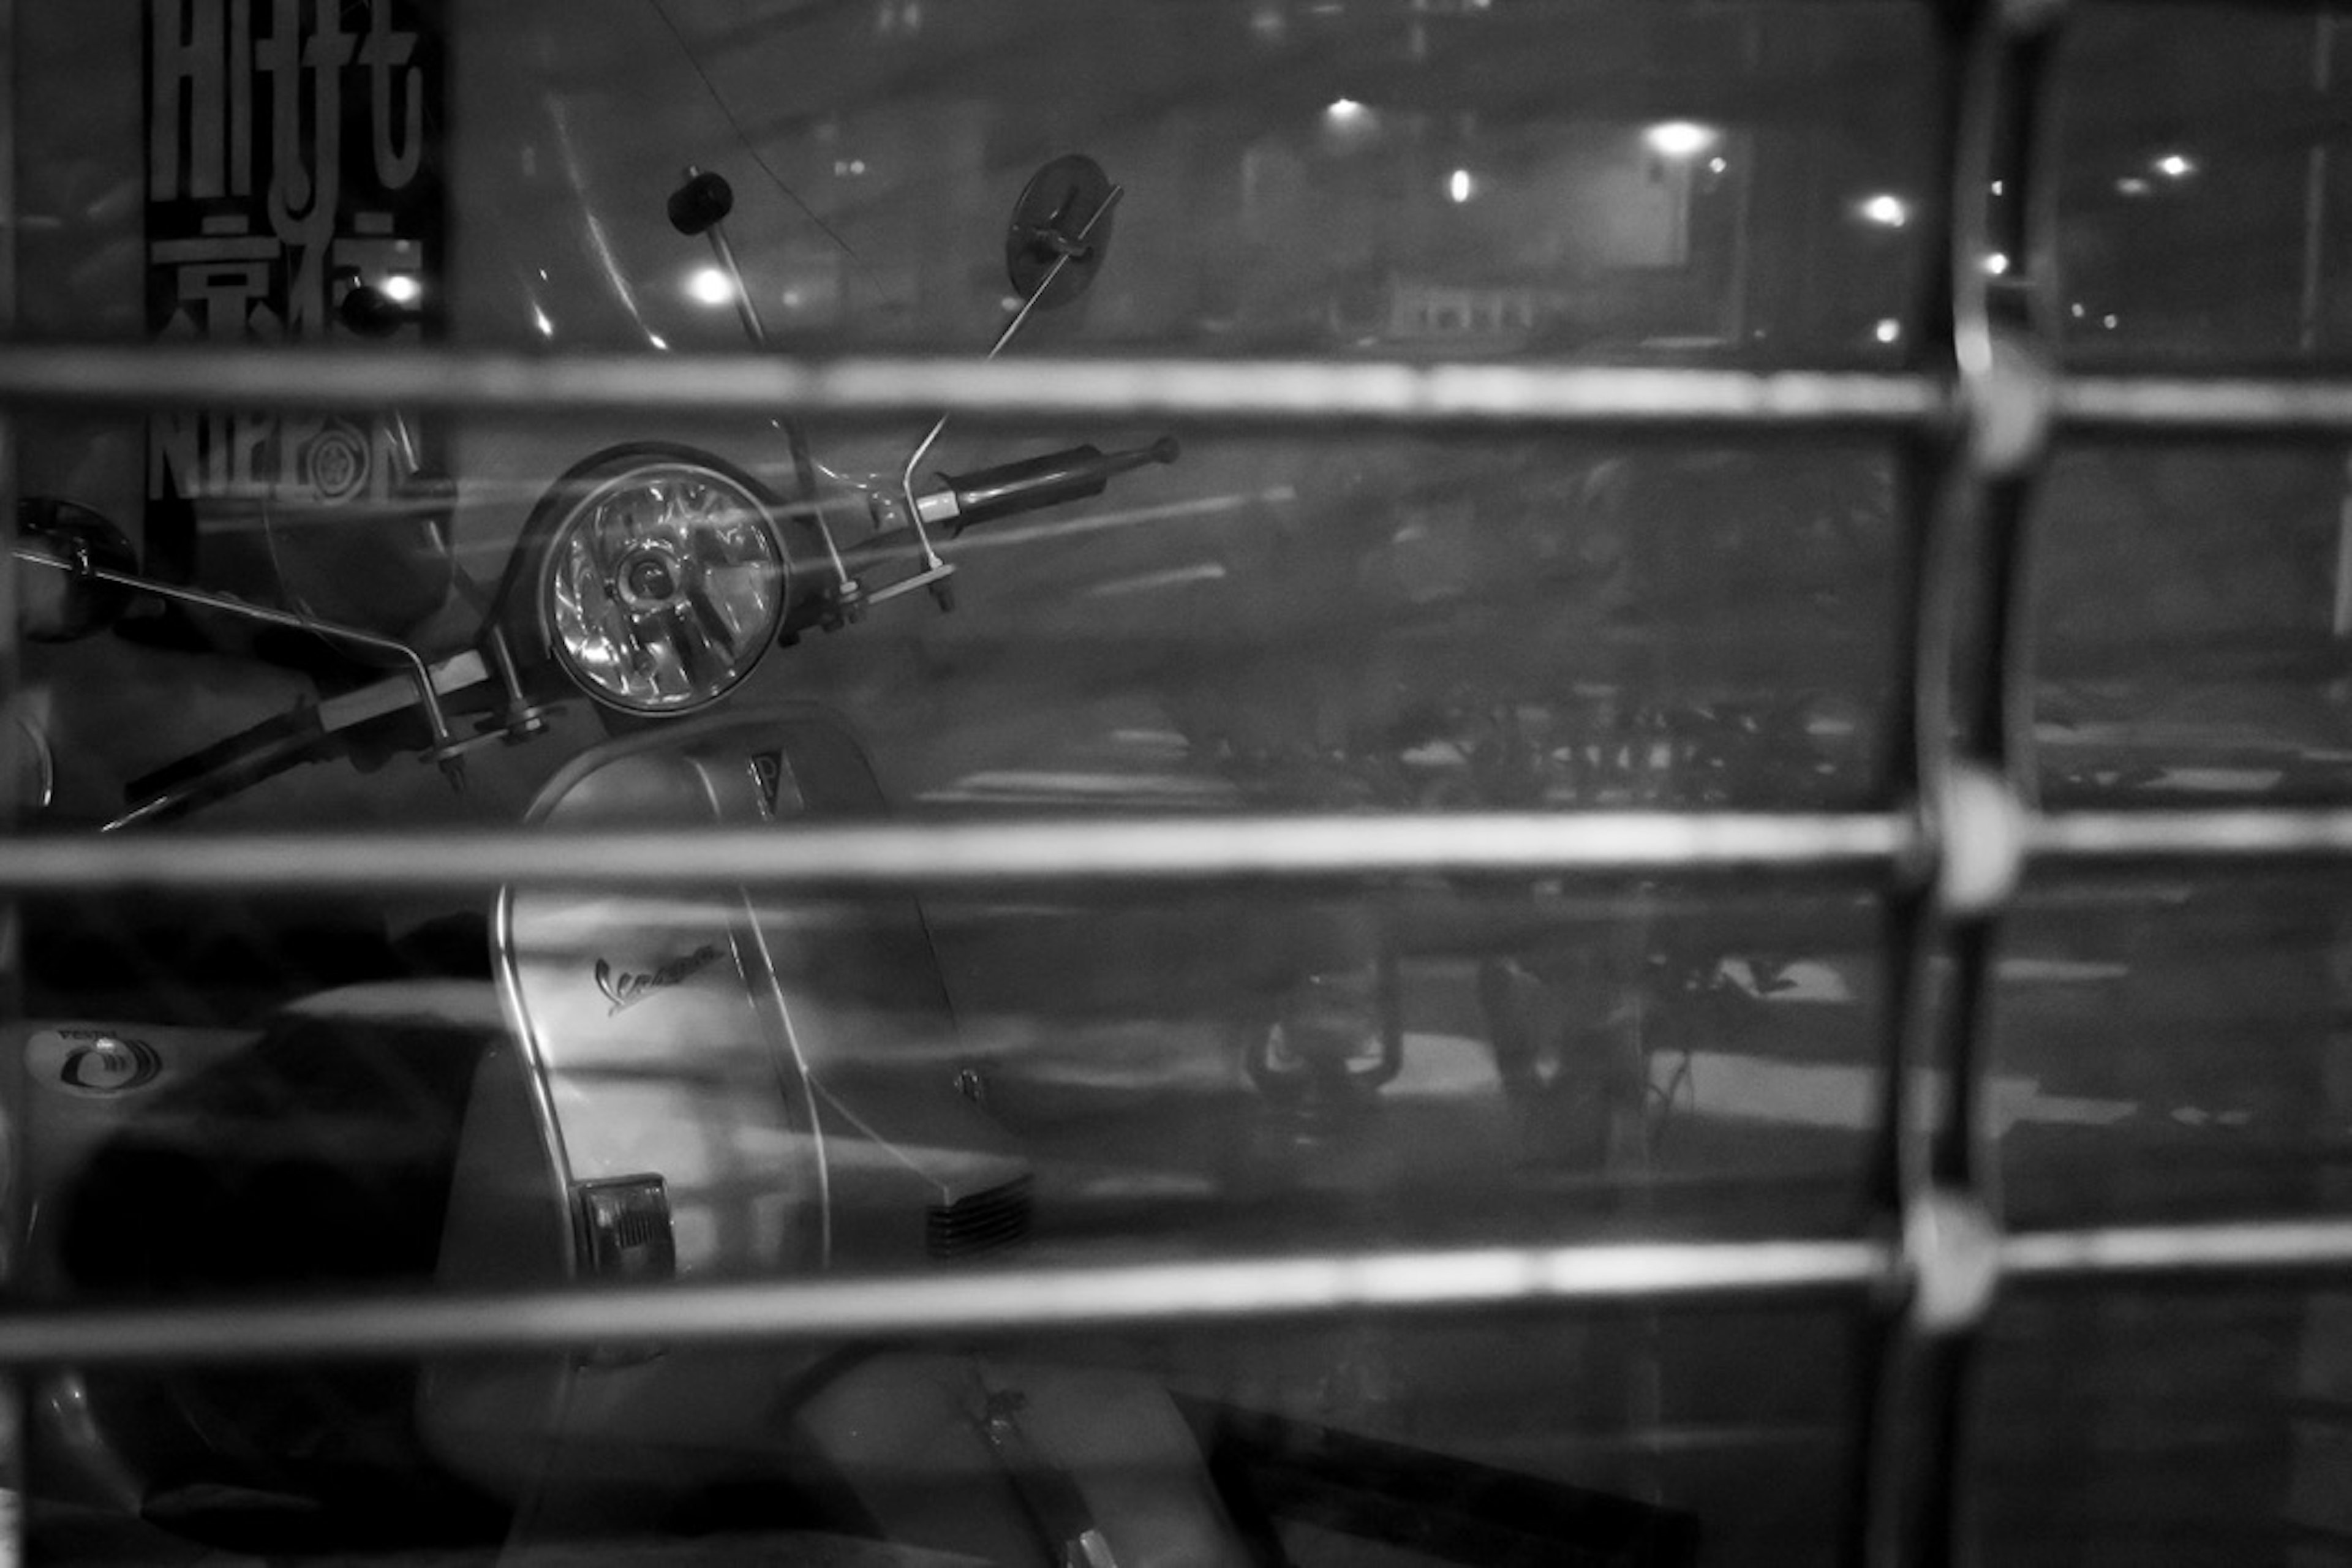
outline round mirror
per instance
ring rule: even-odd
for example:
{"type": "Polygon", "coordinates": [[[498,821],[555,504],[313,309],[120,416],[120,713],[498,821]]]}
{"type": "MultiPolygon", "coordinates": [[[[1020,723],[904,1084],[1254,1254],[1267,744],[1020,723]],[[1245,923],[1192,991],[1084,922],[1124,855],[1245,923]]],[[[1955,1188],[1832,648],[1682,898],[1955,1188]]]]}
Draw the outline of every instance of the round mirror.
{"type": "Polygon", "coordinates": [[[17,545],[22,560],[19,570],[20,626],[25,636],[34,641],[61,642],[78,639],[113,623],[128,605],[132,595],[128,588],[88,574],[92,567],[126,574],[137,572],[136,554],[125,536],[100,514],[74,503],[44,497],[26,496],[17,502],[17,545]]]}
{"type": "Polygon", "coordinates": [[[1031,178],[1016,204],[1005,242],[1008,277],[1015,292],[1025,300],[1036,294],[1036,308],[1054,309],[1083,295],[1108,250],[1114,221],[1113,187],[1099,165],[1083,154],[1068,154],[1049,162],[1031,178]],[[1066,258],[1057,275],[1053,268],[1066,258]]]}

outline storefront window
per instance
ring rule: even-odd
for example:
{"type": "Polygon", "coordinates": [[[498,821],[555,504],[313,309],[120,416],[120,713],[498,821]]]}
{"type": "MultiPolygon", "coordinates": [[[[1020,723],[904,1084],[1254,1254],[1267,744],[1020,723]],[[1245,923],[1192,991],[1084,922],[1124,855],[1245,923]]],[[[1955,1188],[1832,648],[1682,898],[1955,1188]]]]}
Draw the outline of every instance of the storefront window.
{"type": "MultiPolygon", "coordinates": [[[[1943,397],[1956,383],[1952,315],[1980,292],[2050,378],[2271,376],[2330,386],[2351,332],[2340,25],[2331,6],[2077,5],[2047,37],[2044,130],[1955,209],[1962,6],[1683,0],[109,0],[13,10],[16,321],[0,368],[139,347],[396,373],[420,353],[544,390],[565,365],[646,393],[536,411],[418,382],[342,404],[10,394],[26,644],[16,705],[28,833],[117,846],[291,833],[700,832],[904,853],[892,826],[992,828],[1050,858],[1055,835],[1263,827],[1601,824],[1621,862],[1266,875],[726,881],[728,870],[460,888],[286,876],[28,894],[22,904],[13,1279],[30,1308],[852,1280],[922,1295],[1024,1269],[1213,1270],[1643,1243],[1895,1244],[1889,1123],[1973,1096],[1987,1156],[1963,1184],[2013,1232],[2338,1215],[2344,908],[2307,868],[2033,874],[1939,913],[1912,876],[1947,827],[1915,666],[1924,582],[1976,562],[1922,552],[1923,521],[1994,495],[2018,505],[2031,570],[1958,595],[1955,688],[2011,664],[2029,716],[2005,758],[2020,809],[2138,815],[2342,805],[2352,507],[2340,429],[2200,440],[2068,424],[2013,468],[1991,469],[1953,405],[1781,417],[1804,388],[1943,397]],[[967,369],[1001,361],[1227,373],[1235,409],[905,407],[859,394],[856,374],[967,369]],[[1632,843],[1668,816],[1887,836],[1880,876],[1641,863],[1632,843]],[[1592,372],[1607,409],[1252,411],[1256,387],[1447,389],[1513,373],[1592,372]],[[771,406],[656,395],[685,363],[841,370],[771,406]],[[1943,1080],[1889,1039],[1963,1015],[1979,1053],[1943,1080]],[[1749,398],[1742,417],[1652,418],[1650,390],[1749,398]],[[2016,645],[1969,617],[2013,592],[2016,645]]],[[[1276,1311],[547,1351],[28,1369],[21,1496],[38,1562],[686,1553],[816,1562],[1738,1563],[1832,1557],[1860,1539],[1885,1289],[1276,1311]]],[[[2136,1281],[2000,1296],[1973,1348],[1954,1530],[1988,1561],[2294,1562],[2352,1543],[2336,1460],[2351,1343],[2335,1292],[2242,1282],[2207,1295],[2136,1281]]]]}

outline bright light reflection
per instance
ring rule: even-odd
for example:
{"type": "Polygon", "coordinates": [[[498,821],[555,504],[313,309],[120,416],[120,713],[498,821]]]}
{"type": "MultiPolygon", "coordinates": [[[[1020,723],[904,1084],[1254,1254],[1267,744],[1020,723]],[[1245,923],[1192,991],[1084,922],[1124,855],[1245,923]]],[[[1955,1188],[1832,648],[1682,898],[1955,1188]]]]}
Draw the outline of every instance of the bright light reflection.
{"type": "Polygon", "coordinates": [[[2137,176],[2126,176],[2116,181],[2116,188],[2119,194],[2128,196],[2139,196],[2147,195],[2151,189],[2149,181],[2137,176]]]}
{"type": "Polygon", "coordinates": [[[2183,178],[2195,172],[2196,166],[2191,160],[2177,153],[2164,155],[2156,160],[2153,165],[2158,172],[2170,178],[2177,179],[2183,178]]]}
{"type": "Polygon", "coordinates": [[[1344,124],[1359,122],[1368,116],[1369,110],[1365,105],[1352,99],[1341,98],[1332,102],[1325,110],[1326,116],[1335,123],[1344,124]]]}
{"type": "Polygon", "coordinates": [[[1901,227],[1908,221],[1909,212],[1907,205],[1895,195],[1882,193],[1866,198],[1860,205],[1861,215],[1869,221],[1889,227],[1901,227]]]}
{"type": "Polygon", "coordinates": [[[555,326],[542,308],[534,305],[533,310],[534,321],[538,329],[543,336],[551,339],[555,331],[555,326]]]}
{"type": "Polygon", "coordinates": [[[1709,160],[1707,166],[1710,172],[1718,175],[1727,172],[1727,160],[1720,156],[1709,160]]]}
{"type": "Polygon", "coordinates": [[[689,298],[700,304],[714,307],[726,305],[734,300],[734,290],[731,281],[722,270],[716,267],[706,267],[693,273],[688,279],[687,289],[689,298]]]}
{"type": "Polygon", "coordinates": [[[413,304],[421,298],[422,285],[415,276],[406,274],[393,274],[387,278],[382,290],[387,298],[398,304],[413,304]]]}
{"type": "Polygon", "coordinates": [[[1692,157],[1711,148],[1720,137],[1716,128],[1686,121],[1672,121],[1656,123],[1645,129],[1644,138],[1651,148],[1662,156],[1677,159],[1692,157]]]}
{"type": "Polygon", "coordinates": [[[1447,190],[1450,199],[1456,204],[1467,203],[1475,193],[1475,185],[1472,174],[1465,169],[1455,169],[1448,178],[1447,190]]]}
{"type": "Polygon", "coordinates": [[[1895,342],[1900,337],[1900,323],[1893,318],[1880,320],[1875,325],[1874,335],[1878,342],[1889,344],[1895,342]]]}
{"type": "Polygon", "coordinates": [[[2003,253],[1996,252],[1989,255],[1983,259],[1984,269],[1990,274],[1995,276],[2003,276],[2009,271],[2011,265],[2010,258],[2003,253]]]}

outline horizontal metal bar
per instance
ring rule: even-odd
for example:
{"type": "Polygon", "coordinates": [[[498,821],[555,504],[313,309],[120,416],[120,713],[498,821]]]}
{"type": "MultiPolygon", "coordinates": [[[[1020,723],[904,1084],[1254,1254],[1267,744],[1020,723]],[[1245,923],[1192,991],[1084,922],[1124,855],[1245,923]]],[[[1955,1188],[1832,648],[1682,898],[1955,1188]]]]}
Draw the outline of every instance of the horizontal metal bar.
{"type": "MultiPolygon", "coordinates": [[[[1574,424],[1665,430],[1781,428],[1890,432],[1952,417],[1956,395],[1942,379],[1910,374],[1339,359],[1055,358],[988,362],[967,356],[852,356],[811,361],[743,354],[535,354],[460,350],[47,343],[0,345],[0,402],[137,407],[204,406],[772,413],[779,409],[872,416],[949,413],[963,419],[1150,417],[1284,423],[1574,424]]],[[[2080,434],[2352,434],[2352,381],[2095,374],[2073,376],[2057,386],[2053,416],[2061,429],[2080,434]]]]}
{"type": "Polygon", "coordinates": [[[2335,1273],[2352,1268],[2352,1218],[2304,1221],[2271,1221],[2024,1233],[2005,1237],[2000,1246],[2000,1271],[2010,1281],[2109,1280],[2124,1277],[2183,1280],[2203,1278],[2228,1279],[2303,1273],[2335,1273]]]}
{"type": "Polygon", "coordinates": [[[2195,378],[2079,374],[2063,380],[2056,388],[2053,417],[2062,430],[2079,436],[2138,436],[2157,437],[2188,435],[2259,437],[2342,436],[2352,431],[2352,381],[2298,378],[2195,378]]]}
{"type": "Polygon", "coordinates": [[[1784,875],[1885,875],[1915,854],[1916,827],[1901,815],[1796,815],[1614,812],[1366,816],[1349,815],[1086,818],[849,825],[797,823],[751,829],[603,832],[525,830],[34,836],[0,842],[0,893],[149,890],[492,889],[504,884],[610,888],[751,885],[792,889],[982,889],[1015,883],[1094,885],[1333,879],[1423,874],[1640,874],[1775,871],[1784,875]]]}
{"type": "Polygon", "coordinates": [[[1318,1316],[1354,1310],[1484,1309],[1638,1300],[1781,1298],[1866,1289],[1886,1284],[1897,1260],[1885,1243],[1830,1238],[1802,1241],[1622,1243],[1521,1248],[1410,1250],[1108,1267],[951,1271],[901,1277],[467,1294],[425,1294],[127,1306],[85,1303],[0,1309],[0,1365],[313,1359],[334,1356],[506,1351],[623,1341],[676,1345],[1205,1323],[1318,1316]]]}
{"type": "Polygon", "coordinates": [[[1492,423],[1570,422],[1676,429],[1754,426],[1890,430],[1909,427],[1946,411],[1948,396],[1932,379],[1897,374],[1360,361],[877,357],[809,361],[751,355],[590,354],[553,356],[432,350],[0,344],[0,404],[337,408],[377,407],[561,411],[824,412],[871,416],[949,413],[961,419],[1164,417],[1265,422],[1492,423]]]}
{"type": "MultiPolygon", "coordinates": [[[[1407,1249],[1097,1267],[1064,1266],[718,1284],[196,1301],[171,1305],[16,1304],[0,1310],[0,1366],[266,1361],[557,1349],[612,1340],[683,1345],[1217,1324],[1378,1311],[1559,1308],[1624,1302],[1743,1303],[1865,1293],[1898,1300],[1909,1273],[1899,1249],[1882,1240],[1825,1238],[1733,1242],[1590,1243],[1521,1248],[1407,1249]]],[[[2352,1271],[2352,1221],[2266,1222],[2033,1232],[2000,1240],[1998,1277],[2011,1286],[2141,1279],[2246,1279],[2352,1271]]]]}
{"type": "MultiPolygon", "coordinates": [[[[1929,846],[1913,818],[1902,813],[1825,814],[1599,812],[1034,818],[961,822],[793,823],[754,829],[364,831],[26,836],[0,843],[0,892],[483,890],[509,884],[612,888],[752,885],[799,890],[982,889],[1001,886],[1228,885],[1247,882],[1353,881],[1404,876],[1717,876],[1758,871],[1839,881],[1916,877],[1926,868],[1929,846]]],[[[2020,830],[2029,863],[2084,868],[2328,862],[2352,858],[2352,809],[2243,809],[2024,815],[2020,830]]]]}
{"type": "Polygon", "coordinates": [[[2022,829],[2028,860],[2085,867],[2219,862],[2256,869],[2262,863],[2333,861],[2352,856],[2352,808],[2245,808],[2125,812],[2077,811],[2027,816],[2022,829]]]}

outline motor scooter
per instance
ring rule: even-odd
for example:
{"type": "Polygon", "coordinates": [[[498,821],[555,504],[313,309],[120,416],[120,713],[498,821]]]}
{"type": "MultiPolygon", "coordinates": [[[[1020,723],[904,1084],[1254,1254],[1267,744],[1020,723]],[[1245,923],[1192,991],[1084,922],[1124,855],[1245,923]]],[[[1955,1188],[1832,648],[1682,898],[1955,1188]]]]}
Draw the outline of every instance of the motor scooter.
{"type": "MultiPolygon", "coordinates": [[[[136,1297],[437,1281],[457,1288],[772,1278],[840,1267],[912,1272],[999,1254],[1029,1233],[1034,1195],[1028,1162],[988,1110],[982,1066],[965,1058],[920,909],[910,900],[788,900],[746,886],[652,898],[513,886],[489,914],[485,963],[299,996],[249,1028],[192,1029],[122,1018],[39,1019],[9,1030],[25,1068],[11,1124],[24,1140],[19,1277],[27,1290],[136,1297]]],[[[35,1535],[56,1550],[302,1553],[456,1542],[499,1551],[606,1541],[751,1540],[742,1550],[811,1561],[1219,1564],[1249,1560],[1182,1416],[1159,1383],[1127,1372],[853,1345],[749,1354],[630,1343],[541,1358],[131,1376],[58,1368],[31,1385],[35,1535]]],[[[528,814],[538,825],[727,825],[872,817],[886,802],[855,732],[814,705],[722,710],[762,656],[807,629],[848,627],[891,597],[950,585],[934,533],[1098,491],[1114,473],[1175,456],[1171,443],[1108,455],[1087,446],[958,479],[918,481],[935,426],[893,485],[823,499],[804,452],[796,505],[713,454],[662,445],[602,451],[562,477],[536,511],[468,646],[446,652],[139,574],[101,519],[53,505],[19,517],[28,574],[71,590],[44,614],[52,633],[85,633],[146,595],[388,657],[396,670],[244,731],[146,781],[108,829],[142,831],[298,764],[360,748],[406,748],[457,774],[472,749],[543,736],[548,704],[587,698],[615,733],[554,772],[528,814]]],[[[1010,227],[1008,268],[1021,304],[996,349],[1034,311],[1076,297],[1103,258],[1118,194],[1089,159],[1061,158],[1029,183],[1010,227]]],[[[724,183],[693,171],[670,212],[730,268],[724,183]]],[[[355,319],[384,308],[354,286],[355,319]]]]}
{"type": "MultiPolygon", "coordinates": [[[[140,572],[128,542],[100,516],[71,504],[36,499],[19,507],[17,553],[36,593],[26,635],[58,641],[87,635],[142,601],[260,631],[255,645],[321,677],[320,696],[131,779],[108,830],[180,816],[307,762],[420,755],[461,784],[470,753],[544,735],[558,707],[584,700],[609,730],[699,714],[730,699],[773,649],[855,625],[888,601],[926,589],[942,610],[952,608],[955,567],[940,544],[1000,518],[1101,494],[1112,477],[1178,457],[1172,437],[1111,453],[1086,444],[958,476],[921,471],[947,421],[935,422],[895,475],[839,473],[816,461],[793,420],[776,421],[790,456],[788,496],[727,456],[672,440],[632,440],[587,454],[544,490],[494,584],[477,583],[452,557],[446,533],[454,485],[425,462],[416,433],[396,409],[379,416],[404,473],[387,509],[331,514],[338,525],[403,519],[396,567],[383,550],[336,562],[332,530],[274,528],[266,499],[256,502],[273,603],[140,572]],[[314,611],[313,597],[361,607],[372,598],[399,601],[399,612],[337,619],[314,611]],[[324,557],[302,534],[327,539],[324,557]]],[[[1006,231],[1006,273],[1018,303],[987,353],[993,358],[1036,315],[1080,299],[1108,254],[1122,193],[1091,159],[1076,153],[1048,162],[1024,186],[1006,231]]],[[[768,338],[725,231],[734,194],[717,174],[692,168],[668,201],[668,219],[683,236],[707,237],[751,342],[764,348],[768,338]]],[[[415,312],[354,273],[341,279],[336,313],[347,331],[363,338],[397,331],[415,312]]]]}

